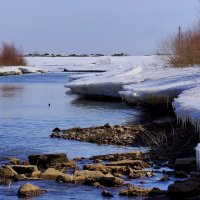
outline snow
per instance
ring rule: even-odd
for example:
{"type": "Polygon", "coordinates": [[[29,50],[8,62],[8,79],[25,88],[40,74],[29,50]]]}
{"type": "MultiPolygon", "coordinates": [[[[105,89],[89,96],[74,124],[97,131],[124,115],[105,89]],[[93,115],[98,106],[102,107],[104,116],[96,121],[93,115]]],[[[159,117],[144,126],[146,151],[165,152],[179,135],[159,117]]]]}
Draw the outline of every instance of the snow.
{"type": "Polygon", "coordinates": [[[18,67],[0,67],[0,76],[11,75],[18,75],[22,74],[21,70],[18,69],[18,67]]]}
{"type": "Polygon", "coordinates": [[[145,81],[135,84],[127,85],[124,86],[122,91],[120,93],[121,96],[129,102],[136,102],[140,101],[150,103],[156,104],[157,103],[165,103],[167,104],[172,102],[175,97],[176,97],[183,91],[191,88],[194,87],[200,83],[200,68],[196,67],[192,67],[188,68],[162,68],[160,72],[159,71],[155,72],[150,75],[148,71],[147,71],[143,74],[144,80],[145,81]]]}
{"type": "Polygon", "coordinates": [[[175,100],[172,105],[173,105],[176,114],[178,119],[179,120],[184,124],[182,125],[186,125],[187,122],[189,122],[196,128],[196,132],[199,133],[200,133],[200,106],[199,102],[200,96],[200,85],[197,87],[195,87],[188,90],[186,90],[179,95],[177,99],[176,97],[175,100]]]}
{"type": "Polygon", "coordinates": [[[143,102],[154,104],[168,104],[173,102],[173,106],[178,119],[184,126],[188,121],[193,124],[197,131],[200,132],[200,105],[198,104],[200,97],[200,67],[196,66],[184,68],[174,68],[164,67],[163,65],[157,56],[132,56],[128,57],[123,57],[111,58],[109,66],[106,64],[107,68],[107,72],[101,73],[71,75],[71,82],[65,85],[65,87],[70,88],[72,92],[80,95],[103,96],[107,96],[117,98],[121,97],[130,103],[143,102]]]}
{"type": "Polygon", "coordinates": [[[99,74],[99,73],[92,75],[86,76],[82,78],[75,76],[75,80],[65,85],[65,87],[70,88],[72,92],[77,94],[84,95],[97,96],[95,95],[103,96],[107,96],[117,98],[121,97],[118,92],[122,89],[123,85],[144,81],[144,77],[142,75],[143,69],[147,66],[150,68],[156,67],[159,63],[155,56],[130,56],[128,57],[111,57],[110,63],[108,68],[107,66],[107,72],[99,74]]]}
{"type": "Polygon", "coordinates": [[[26,59],[28,63],[28,65],[49,71],[50,72],[60,72],[66,70],[80,71],[93,70],[100,70],[107,71],[108,66],[109,68],[109,64],[108,60],[111,58],[107,56],[102,56],[104,57],[26,57],[26,59]]]}
{"type": "Polygon", "coordinates": [[[188,121],[195,127],[197,132],[200,133],[200,106],[199,102],[200,96],[200,67],[198,66],[183,68],[174,68],[164,67],[162,62],[159,56],[151,55],[153,56],[138,56],[116,57],[111,57],[107,56],[101,57],[26,57],[29,66],[24,67],[0,67],[0,75],[13,75],[25,73],[52,72],[60,72],[65,70],[82,71],[96,71],[100,70],[106,72],[98,73],[78,73],[72,74],[70,78],[71,81],[64,86],[74,93],[83,95],[100,96],[107,96],[117,98],[122,98],[130,103],[137,102],[144,102],[154,104],[167,104],[172,103],[173,106],[178,119],[184,126],[188,121]]]}

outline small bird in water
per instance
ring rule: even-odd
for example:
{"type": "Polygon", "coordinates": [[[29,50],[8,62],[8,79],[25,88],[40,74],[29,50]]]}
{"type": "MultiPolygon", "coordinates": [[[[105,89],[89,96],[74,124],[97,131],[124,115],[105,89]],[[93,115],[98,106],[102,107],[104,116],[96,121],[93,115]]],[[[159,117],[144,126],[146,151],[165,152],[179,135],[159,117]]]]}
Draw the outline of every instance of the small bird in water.
{"type": "Polygon", "coordinates": [[[50,108],[50,103],[48,105],[50,108]]]}

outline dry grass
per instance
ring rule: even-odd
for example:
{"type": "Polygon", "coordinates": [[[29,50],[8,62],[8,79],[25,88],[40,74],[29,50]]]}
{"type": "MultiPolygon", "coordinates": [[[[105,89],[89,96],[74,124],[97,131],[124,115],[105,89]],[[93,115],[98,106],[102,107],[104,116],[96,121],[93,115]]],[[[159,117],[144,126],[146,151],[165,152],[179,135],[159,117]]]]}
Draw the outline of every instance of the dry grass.
{"type": "Polygon", "coordinates": [[[0,66],[25,66],[27,64],[26,61],[23,56],[20,50],[15,47],[14,44],[3,43],[0,51],[0,66]]]}
{"type": "Polygon", "coordinates": [[[200,65],[200,22],[198,22],[190,28],[189,27],[186,31],[182,31],[173,36],[172,36],[167,39],[162,41],[161,44],[159,52],[162,54],[164,54],[163,59],[166,65],[171,66],[180,67],[184,67],[194,65],[200,65]]]}

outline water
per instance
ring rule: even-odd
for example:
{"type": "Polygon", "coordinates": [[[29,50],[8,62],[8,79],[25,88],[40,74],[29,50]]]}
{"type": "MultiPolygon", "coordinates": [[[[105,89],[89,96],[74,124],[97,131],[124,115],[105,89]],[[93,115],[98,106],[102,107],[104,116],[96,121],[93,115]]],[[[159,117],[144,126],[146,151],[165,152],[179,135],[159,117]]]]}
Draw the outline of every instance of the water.
{"type": "MultiPolygon", "coordinates": [[[[135,149],[129,147],[101,146],[94,144],[73,141],[54,139],[50,138],[51,130],[56,127],[63,129],[74,127],[86,127],[103,125],[106,123],[113,124],[125,124],[131,122],[137,122],[140,118],[141,112],[126,105],[119,102],[101,102],[78,99],[76,95],[70,95],[66,93],[66,89],[62,86],[69,81],[69,74],[63,73],[50,73],[48,74],[35,74],[18,76],[0,77],[0,161],[4,164],[5,157],[14,156],[26,161],[28,154],[43,153],[51,153],[62,152],[67,153],[69,158],[80,157],[89,157],[95,155],[129,151],[135,149]],[[49,102],[51,106],[48,106],[49,102]]],[[[101,189],[95,189],[92,187],[83,186],[65,185],[53,182],[40,181],[35,184],[39,185],[50,190],[44,195],[32,199],[59,199],[63,197],[66,199],[102,199],[101,195],[101,189]]],[[[22,182],[11,184],[11,188],[0,186],[0,199],[17,199],[16,194],[18,189],[22,182]]],[[[119,199],[117,190],[111,191],[116,194],[115,199],[119,199]]]]}

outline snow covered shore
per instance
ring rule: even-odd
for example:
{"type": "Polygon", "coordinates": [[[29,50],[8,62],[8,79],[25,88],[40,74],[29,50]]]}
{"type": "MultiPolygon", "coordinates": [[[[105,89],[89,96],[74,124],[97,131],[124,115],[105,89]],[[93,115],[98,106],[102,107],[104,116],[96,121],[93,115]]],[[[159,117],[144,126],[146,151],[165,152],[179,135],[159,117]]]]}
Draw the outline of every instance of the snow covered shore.
{"type": "Polygon", "coordinates": [[[142,102],[154,104],[165,104],[172,103],[178,118],[185,124],[188,120],[196,127],[198,132],[200,132],[200,108],[198,102],[200,95],[200,67],[174,68],[164,67],[159,56],[151,55],[153,56],[136,56],[114,57],[51,57],[26,57],[29,66],[25,67],[0,67],[0,75],[16,75],[24,73],[53,72],[61,72],[65,69],[69,71],[72,70],[76,72],[81,71],[107,71],[102,73],[93,73],[71,74],[71,82],[64,86],[68,88],[74,93],[89,96],[106,96],[125,99],[128,103],[142,102]]]}
{"type": "Polygon", "coordinates": [[[197,100],[200,98],[200,67],[198,66],[183,68],[171,68],[163,66],[158,56],[132,56],[131,57],[113,58],[111,59],[110,68],[104,73],[98,73],[87,75],[75,75],[70,83],[66,84],[65,87],[70,88],[73,93],[84,95],[99,96],[107,96],[117,98],[121,97],[130,103],[141,102],[156,104],[165,104],[172,103],[178,118],[185,124],[188,120],[196,127],[198,132],[200,131],[200,108],[197,100]]]}

